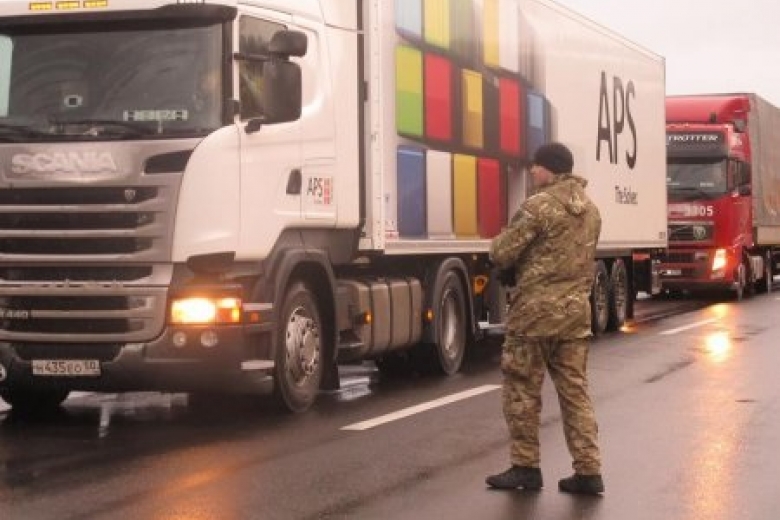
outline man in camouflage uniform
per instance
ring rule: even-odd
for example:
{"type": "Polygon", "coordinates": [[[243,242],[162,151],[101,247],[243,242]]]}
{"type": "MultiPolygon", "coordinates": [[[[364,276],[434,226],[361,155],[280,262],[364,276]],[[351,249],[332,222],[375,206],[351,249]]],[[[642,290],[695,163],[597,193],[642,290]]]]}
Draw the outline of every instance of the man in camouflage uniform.
{"type": "Polygon", "coordinates": [[[559,489],[564,492],[596,494],[604,491],[596,421],[588,390],[586,369],[591,323],[589,296],[593,278],[595,250],[601,227],[599,211],[585,193],[586,180],[572,174],[573,158],[568,148],[560,143],[550,143],[537,149],[530,171],[537,191],[524,202],[507,228],[492,241],[491,258],[500,269],[514,271],[516,285],[511,292],[506,334],[500,367],[504,376],[503,409],[512,440],[510,455],[512,468],[486,479],[488,486],[501,489],[540,489],[543,484],[541,471],[539,438],[542,384],[547,370],[557,390],[567,445],[573,460],[574,475],[559,481],[559,489]]]}

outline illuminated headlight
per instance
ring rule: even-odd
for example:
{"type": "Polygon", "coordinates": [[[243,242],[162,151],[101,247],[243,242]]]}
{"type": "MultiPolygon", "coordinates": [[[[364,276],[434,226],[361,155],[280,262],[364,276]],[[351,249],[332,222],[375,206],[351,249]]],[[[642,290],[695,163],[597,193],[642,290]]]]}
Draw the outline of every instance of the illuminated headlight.
{"type": "Polygon", "coordinates": [[[171,304],[171,323],[178,325],[237,324],[241,322],[241,300],[237,298],[214,298],[192,297],[173,300],[171,304]]]}
{"type": "Polygon", "coordinates": [[[712,266],[712,271],[717,271],[725,269],[727,265],[727,255],[725,249],[718,249],[715,253],[712,266]]]}

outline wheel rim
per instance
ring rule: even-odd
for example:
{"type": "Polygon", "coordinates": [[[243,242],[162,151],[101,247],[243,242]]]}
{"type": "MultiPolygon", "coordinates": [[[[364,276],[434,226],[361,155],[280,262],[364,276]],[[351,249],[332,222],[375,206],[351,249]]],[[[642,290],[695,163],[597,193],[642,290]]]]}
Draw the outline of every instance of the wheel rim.
{"type": "Polygon", "coordinates": [[[459,324],[462,320],[460,314],[459,304],[457,300],[457,295],[449,289],[442,302],[441,313],[441,322],[439,343],[442,355],[449,361],[453,361],[457,359],[460,353],[461,334],[459,324]]]}
{"type": "Polygon", "coordinates": [[[738,285],[736,291],[736,295],[738,301],[743,299],[746,282],[745,268],[744,264],[740,264],[738,268],[737,276],[738,280],[738,285]]]}
{"type": "Polygon", "coordinates": [[[296,386],[304,386],[311,377],[316,374],[320,363],[321,345],[319,330],[315,321],[302,305],[293,310],[287,324],[285,342],[287,370],[291,380],[296,386]]]}
{"type": "Polygon", "coordinates": [[[628,292],[627,285],[627,276],[624,270],[620,269],[615,277],[613,285],[615,308],[615,314],[619,321],[624,321],[627,313],[627,296],[628,292]]]}
{"type": "Polygon", "coordinates": [[[599,322],[598,326],[599,330],[605,328],[604,325],[608,319],[608,301],[609,297],[607,288],[606,277],[602,273],[598,278],[595,296],[596,315],[599,322]]]}

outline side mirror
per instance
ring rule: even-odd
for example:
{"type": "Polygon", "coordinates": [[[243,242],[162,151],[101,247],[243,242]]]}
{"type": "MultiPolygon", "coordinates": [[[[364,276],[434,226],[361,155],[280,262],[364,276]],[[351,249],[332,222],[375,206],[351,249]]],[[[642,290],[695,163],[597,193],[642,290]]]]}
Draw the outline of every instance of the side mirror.
{"type": "Polygon", "coordinates": [[[308,41],[306,34],[300,31],[285,30],[274,33],[268,45],[268,53],[272,55],[287,57],[301,57],[305,55],[307,51],[308,41]]]}
{"type": "Polygon", "coordinates": [[[266,54],[260,58],[250,56],[245,59],[262,61],[262,89],[258,96],[252,95],[259,106],[258,112],[263,115],[250,120],[245,129],[248,134],[258,131],[263,125],[294,121],[301,117],[302,105],[302,73],[299,64],[289,61],[289,57],[300,57],[306,54],[308,47],[308,38],[304,32],[283,30],[275,33],[268,45],[266,54]]]}
{"type": "Polygon", "coordinates": [[[264,67],[262,99],[263,115],[263,124],[271,124],[293,121],[300,118],[302,107],[302,76],[300,66],[291,62],[274,59],[266,63],[264,67]]]}

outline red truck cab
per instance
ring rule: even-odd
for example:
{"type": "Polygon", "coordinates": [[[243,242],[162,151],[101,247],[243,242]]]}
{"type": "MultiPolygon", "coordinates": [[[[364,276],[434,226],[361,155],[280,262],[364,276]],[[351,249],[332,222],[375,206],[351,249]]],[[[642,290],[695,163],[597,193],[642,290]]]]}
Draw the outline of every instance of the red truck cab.
{"type": "Polygon", "coordinates": [[[668,250],[660,265],[661,284],[668,291],[715,289],[732,289],[738,299],[756,289],[772,290],[773,249],[757,243],[754,223],[753,206],[755,192],[752,180],[753,153],[752,140],[754,134],[748,118],[756,116],[751,110],[751,96],[735,94],[727,95],[669,97],[666,101],[667,142],[668,250]]]}

